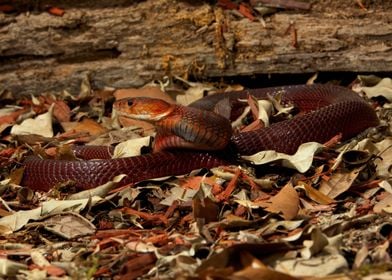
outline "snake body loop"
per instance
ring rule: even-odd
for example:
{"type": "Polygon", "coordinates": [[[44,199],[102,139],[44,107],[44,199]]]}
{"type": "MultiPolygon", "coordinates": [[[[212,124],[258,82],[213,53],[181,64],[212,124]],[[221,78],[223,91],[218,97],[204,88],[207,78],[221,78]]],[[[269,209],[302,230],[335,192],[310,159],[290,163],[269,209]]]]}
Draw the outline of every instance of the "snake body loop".
{"type": "MultiPolygon", "coordinates": [[[[373,109],[361,98],[350,90],[342,87],[330,85],[299,85],[249,90],[215,95],[204,98],[190,105],[191,107],[211,111],[218,102],[224,98],[234,99],[245,98],[250,94],[259,99],[266,99],[270,96],[279,95],[284,103],[291,103],[300,109],[301,113],[293,118],[259,130],[234,134],[230,140],[231,144],[239,154],[248,155],[264,150],[274,150],[291,154],[295,152],[299,145],[305,142],[314,141],[323,143],[341,132],[344,140],[354,136],[367,128],[378,125],[378,119],[373,109]]],[[[97,186],[106,182],[118,174],[128,174],[122,183],[138,182],[147,179],[166,176],[183,174],[202,167],[209,168],[234,162],[236,157],[222,157],[220,153],[210,152],[177,150],[179,151],[162,151],[145,155],[120,159],[110,159],[71,161],[45,160],[34,157],[28,158],[25,162],[25,170],[22,184],[37,190],[48,190],[57,183],[69,180],[74,181],[77,186],[85,189],[97,186]]],[[[110,156],[110,152],[107,148],[89,147],[90,158],[94,157],[94,152],[101,153],[100,157],[110,156]]],[[[184,125],[178,128],[186,131],[193,128],[184,125]]],[[[198,130],[196,137],[202,133],[207,134],[205,130],[198,130]]],[[[186,111],[181,113],[187,115],[186,111]]]]}

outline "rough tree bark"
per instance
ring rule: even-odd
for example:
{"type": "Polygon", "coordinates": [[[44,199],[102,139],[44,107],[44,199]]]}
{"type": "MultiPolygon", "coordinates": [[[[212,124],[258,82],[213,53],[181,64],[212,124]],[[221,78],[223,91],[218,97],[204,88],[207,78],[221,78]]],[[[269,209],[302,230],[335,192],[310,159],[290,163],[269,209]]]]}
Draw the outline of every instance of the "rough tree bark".
{"type": "Polygon", "coordinates": [[[302,73],[320,71],[392,71],[392,2],[379,0],[370,1],[367,11],[361,9],[354,1],[317,1],[329,3],[315,3],[310,11],[279,11],[265,18],[265,22],[250,20],[206,2],[163,0],[131,1],[40,1],[41,9],[20,12],[16,14],[0,14],[0,90],[6,89],[18,94],[38,94],[44,92],[58,92],[65,89],[73,93],[78,92],[81,80],[88,75],[94,87],[101,88],[105,86],[118,88],[142,86],[153,79],[158,79],[166,75],[183,75],[188,74],[201,77],[211,77],[245,75],[265,73],[302,73]],[[65,14],[61,17],[51,15],[42,9],[46,4],[65,8],[65,14]],[[297,33],[297,44],[293,40],[294,27],[297,33]]]}

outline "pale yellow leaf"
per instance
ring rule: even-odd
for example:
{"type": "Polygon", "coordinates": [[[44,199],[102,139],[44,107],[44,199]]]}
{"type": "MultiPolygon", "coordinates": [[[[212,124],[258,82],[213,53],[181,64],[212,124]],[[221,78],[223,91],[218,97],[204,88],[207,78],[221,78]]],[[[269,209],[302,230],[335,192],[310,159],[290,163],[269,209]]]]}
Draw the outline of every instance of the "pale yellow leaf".
{"type": "Polygon", "coordinates": [[[47,113],[42,114],[33,119],[28,119],[24,120],[21,124],[16,124],[11,128],[11,134],[16,135],[36,134],[45,137],[53,137],[52,117],[53,107],[54,105],[52,104],[47,113]]]}
{"type": "Polygon", "coordinates": [[[315,142],[308,142],[299,146],[298,150],[294,155],[290,155],[269,150],[260,152],[253,155],[247,156],[242,156],[242,158],[251,162],[254,164],[259,165],[281,160],[283,166],[290,168],[295,169],[302,173],[307,171],[311,166],[313,159],[314,155],[323,148],[323,145],[315,142]]]}

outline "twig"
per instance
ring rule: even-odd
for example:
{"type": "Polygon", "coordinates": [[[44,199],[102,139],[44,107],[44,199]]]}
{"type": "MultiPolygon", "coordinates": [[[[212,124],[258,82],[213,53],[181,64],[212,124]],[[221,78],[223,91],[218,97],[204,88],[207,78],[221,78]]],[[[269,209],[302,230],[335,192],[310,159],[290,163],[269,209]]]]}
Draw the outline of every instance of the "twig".
{"type": "Polygon", "coordinates": [[[289,9],[293,9],[310,10],[311,6],[311,3],[301,2],[302,1],[288,0],[250,0],[250,4],[253,6],[260,4],[262,4],[269,7],[280,8],[289,9]]]}

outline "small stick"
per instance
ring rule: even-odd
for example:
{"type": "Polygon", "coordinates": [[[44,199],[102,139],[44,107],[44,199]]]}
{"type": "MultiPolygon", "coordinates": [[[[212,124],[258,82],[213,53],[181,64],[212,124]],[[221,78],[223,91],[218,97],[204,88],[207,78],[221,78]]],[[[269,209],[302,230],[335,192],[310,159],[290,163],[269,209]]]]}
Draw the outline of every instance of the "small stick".
{"type": "Polygon", "coordinates": [[[254,6],[258,4],[263,4],[269,7],[280,8],[289,9],[293,9],[310,10],[311,6],[311,3],[307,3],[299,1],[293,0],[250,0],[250,5],[254,6]]]}

